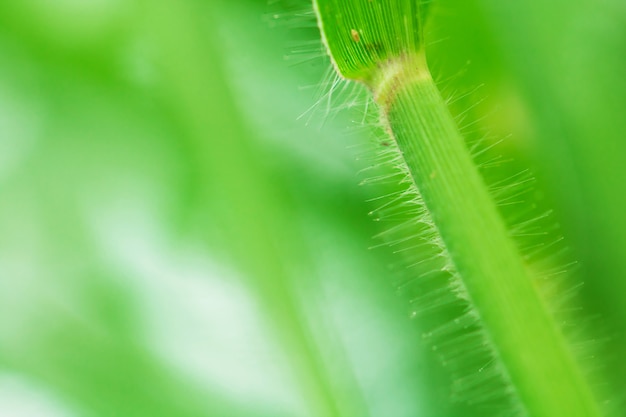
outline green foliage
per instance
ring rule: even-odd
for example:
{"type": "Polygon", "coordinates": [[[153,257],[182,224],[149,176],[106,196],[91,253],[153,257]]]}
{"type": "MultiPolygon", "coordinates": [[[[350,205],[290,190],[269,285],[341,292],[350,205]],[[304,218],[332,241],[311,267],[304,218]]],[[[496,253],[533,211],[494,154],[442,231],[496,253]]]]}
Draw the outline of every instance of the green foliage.
{"type": "MultiPolygon", "coordinates": [[[[400,242],[394,224],[407,220],[407,208],[419,210],[402,180],[404,174],[388,164],[398,153],[362,123],[364,106],[338,113],[339,104],[324,96],[315,109],[300,118],[315,101],[320,80],[327,69],[311,2],[250,0],[189,0],[154,2],[102,0],[96,2],[27,0],[0,2],[0,386],[0,415],[7,416],[281,416],[492,416],[469,400],[491,401],[499,382],[458,396],[457,387],[484,383],[486,378],[460,379],[472,370],[493,373],[487,357],[462,355],[478,342],[475,320],[463,315],[464,307],[437,290],[448,289],[447,263],[428,234],[429,221],[411,225],[413,238],[400,242]],[[457,360],[444,364],[440,353],[458,352],[457,360]],[[390,246],[370,239],[380,234],[396,243],[390,246]]],[[[565,308],[582,305],[586,313],[561,311],[568,333],[581,333],[576,356],[595,355],[601,391],[611,389],[607,407],[617,416],[623,415],[625,318],[620,296],[624,283],[622,170],[624,96],[624,9],[618,0],[500,2],[488,0],[443,0],[428,7],[430,22],[423,32],[411,30],[402,46],[425,47],[437,85],[450,93],[449,106],[469,141],[479,141],[487,131],[498,138],[482,140],[484,175],[492,171],[494,155],[520,162],[497,168],[498,176],[512,177],[524,166],[532,166],[540,180],[522,199],[555,208],[556,218],[519,231],[521,241],[541,252],[546,276],[570,269],[556,253],[545,224],[561,223],[571,255],[581,263],[563,279],[566,289],[584,281],[576,305],[563,299],[565,308]],[[511,138],[493,149],[494,142],[510,134],[511,138]]],[[[373,39],[366,26],[377,21],[393,23],[391,17],[365,17],[337,35],[355,51],[373,39]]],[[[367,78],[374,61],[364,55],[345,66],[357,79],[367,78]]],[[[348,104],[361,101],[363,89],[335,86],[333,95],[350,95],[348,104]]],[[[412,28],[422,27],[416,2],[406,2],[412,28]]],[[[501,210],[526,220],[524,205],[510,204],[501,210]]],[[[550,293],[553,281],[540,278],[534,283],[550,293]]],[[[382,48],[376,60],[395,52],[391,42],[382,48]]],[[[515,203],[516,189],[500,188],[515,203]]]]}
{"type": "Polygon", "coordinates": [[[366,81],[370,80],[381,63],[389,59],[409,54],[421,49],[422,39],[422,23],[426,15],[420,1],[399,2],[391,0],[349,3],[349,11],[346,3],[339,0],[321,0],[314,3],[322,31],[322,36],[339,73],[347,79],[366,81]]]}
{"type": "MultiPolygon", "coordinates": [[[[479,346],[467,345],[465,349],[472,350],[487,345],[494,350],[491,361],[510,387],[503,389],[516,397],[506,414],[511,415],[553,416],[559,414],[586,416],[600,416],[599,408],[555,321],[547,310],[546,302],[541,300],[521,255],[515,246],[487,189],[448,109],[430,76],[422,48],[410,35],[418,33],[419,19],[413,19],[418,2],[391,1],[381,4],[350,2],[328,4],[316,1],[318,17],[328,50],[340,73],[349,63],[359,62],[353,73],[369,72],[365,82],[373,91],[374,100],[381,106],[381,119],[390,136],[388,140],[397,142],[400,158],[389,163],[398,164],[407,172],[406,180],[417,188],[412,193],[418,198],[423,197],[425,213],[413,211],[413,223],[423,222],[425,216],[432,225],[433,240],[441,242],[443,257],[449,257],[450,264],[444,268],[458,275],[448,291],[469,299],[467,316],[475,315],[477,327],[484,329],[486,334],[479,346]],[[354,50],[338,34],[346,29],[345,22],[360,23],[383,47],[384,53],[354,50]]],[[[480,371],[470,368],[467,375],[456,376],[461,379],[481,379],[480,371]]],[[[449,333],[438,344],[450,344],[455,338],[449,333]]],[[[492,391],[492,387],[480,381],[471,384],[479,384],[492,391]]],[[[404,240],[412,238],[409,233],[398,238],[404,240]]],[[[444,360],[449,361],[449,354],[443,352],[444,360]]]]}

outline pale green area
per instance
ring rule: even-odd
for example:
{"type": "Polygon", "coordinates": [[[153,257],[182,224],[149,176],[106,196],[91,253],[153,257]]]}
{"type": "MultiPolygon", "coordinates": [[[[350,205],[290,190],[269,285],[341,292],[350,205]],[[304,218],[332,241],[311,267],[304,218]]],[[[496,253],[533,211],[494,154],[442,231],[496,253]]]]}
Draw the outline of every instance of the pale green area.
{"type": "MultiPolygon", "coordinates": [[[[322,58],[291,65],[310,55],[322,56],[318,48],[306,53],[318,36],[308,14],[265,0],[230,1],[12,0],[0,2],[0,416],[190,416],[325,416],[321,414],[348,416],[469,416],[472,409],[450,403],[449,375],[423,347],[420,324],[408,317],[413,306],[396,292],[392,249],[367,250],[381,225],[367,217],[381,189],[358,186],[367,132],[352,128],[361,116],[347,112],[323,122],[326,104],[298,119],[317,99],[315,93],[328,64],[322,58]],[[273,27],[274,13],[286,24],[273,27]]],[[[457,96],[486,85],[452,105],[457,113],[487,97],[467,114],[466,123],[502,137],[513,134],[498,150],[540,173],[536,195],[556,210],[574,257],[580,261],[576,280],[587,283],[580,292],[590,317],[601,313],[600,326],[590,319],[571,323],[597,339],[626,334],[622,299],[626,267],[624,252],[623,132],[626,11],[619,1],[529,2],[527,6],[484,0],[443,0],[433,8],[431,63],[448,90],[457,96]],[[542,62],[553,55],[560,59],[541,72],[542,62]]],[[[624,392],[620,336],[600,343],[600,363],[608,367],[616,392],[624,392]]],[[[610,397],[620,415],[619,397],[610,397]]]]}

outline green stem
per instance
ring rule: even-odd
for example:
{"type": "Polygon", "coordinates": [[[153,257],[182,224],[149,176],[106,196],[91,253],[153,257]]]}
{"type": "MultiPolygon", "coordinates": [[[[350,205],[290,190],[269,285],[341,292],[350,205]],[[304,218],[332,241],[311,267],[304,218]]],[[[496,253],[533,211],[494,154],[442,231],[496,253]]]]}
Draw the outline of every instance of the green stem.
{"type": "Polygon", "coordinates": [[[456,124],[429,73],[422,53],[415,56],[389,61],[376,72],[386,76],[374,77],[369,83],[377,101],[383,108],[384,122],[395,139],[413,179],[430,213],[468,294],[480,317],[498,355],[529,415],[533,417],[553,417],[557,416],[580,417],[601,416],[598,407],[563,337],[539,296],[520,256],[457,128],[456,124]]]}

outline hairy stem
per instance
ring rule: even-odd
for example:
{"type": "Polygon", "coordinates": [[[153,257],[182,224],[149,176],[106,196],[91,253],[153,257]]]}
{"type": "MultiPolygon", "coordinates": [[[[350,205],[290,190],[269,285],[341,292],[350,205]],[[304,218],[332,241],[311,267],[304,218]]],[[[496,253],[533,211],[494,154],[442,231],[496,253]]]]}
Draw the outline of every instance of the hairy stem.
{"type": "Polygon", "coordinates": [[[422,53],[387,61],[369,83],[377,102],[382,106],[384,123],[396,141],[412,177],[421,194],[470,298],[528,414],[534,417],[570,416],[581,417],[600,416],[597,405],[569,350],[565,340],[538,294],[519,254],[457,128],[456,124],[429,73],[422,53]]]}

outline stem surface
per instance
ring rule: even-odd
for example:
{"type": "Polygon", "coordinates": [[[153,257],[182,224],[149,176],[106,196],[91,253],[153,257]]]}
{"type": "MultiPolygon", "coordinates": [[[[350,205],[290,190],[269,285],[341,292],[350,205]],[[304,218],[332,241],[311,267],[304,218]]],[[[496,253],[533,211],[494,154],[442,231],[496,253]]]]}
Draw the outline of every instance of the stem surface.
{"type": "Polygon", "coordinates": [[[586,382],[582,376],[561,333],[538,294],[531,279],[462,137],[427,68],[423,53],[387,62],[370,83],[376,100],[383,107],[384,123],[395,139],[414,182],[420,192],[471,300],[476,309],[502,363],[529,415],[533,417],[595,417],[601,414],[586,382]]]}

